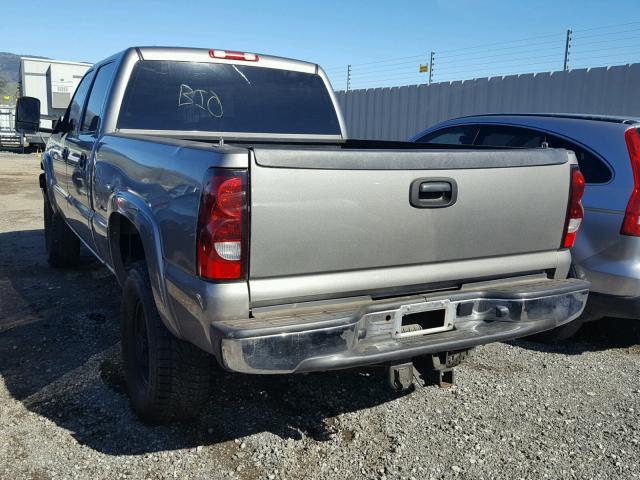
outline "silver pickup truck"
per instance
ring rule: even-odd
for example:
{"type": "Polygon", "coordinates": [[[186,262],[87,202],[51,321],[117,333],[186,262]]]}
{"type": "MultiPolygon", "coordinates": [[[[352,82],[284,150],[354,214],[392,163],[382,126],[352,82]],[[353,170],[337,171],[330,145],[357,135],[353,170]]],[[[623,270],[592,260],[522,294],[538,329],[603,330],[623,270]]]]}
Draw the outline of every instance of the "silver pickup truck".
{"type": "MultiPolygon", "coordinates": [[[[282,374],[331,370],[372,364],[386,366],[390,382],[398,389],[408,388],[417,380],[444,380],[468,349],[478,345],[521,337],[556,327],[577,317],[583,310],[590,285],[580,279],[566,279],[571,263],[570,248],[582,218],[581,196],[584,183],[573,154],[565,150],[443,149],[424,144],[347,140],[343,120],[325,72],[318,65],[270,56],[220,50],[147,47],[128,49],[94,65],[82,80],[65,115],[56,123],[42,160],[46,249],[50,264],[58,268],[75,264],[82,243],[115,274],[123,289],[121,327],[124,371],[132,406],[142,419],[152,423],[195,415],[207,400],[216,362],[227,370],[253,374],[282,374]]],[[[16,126],[24,133],[38,129],[39,101],[24,96],[18,103],[16,126]]]]}

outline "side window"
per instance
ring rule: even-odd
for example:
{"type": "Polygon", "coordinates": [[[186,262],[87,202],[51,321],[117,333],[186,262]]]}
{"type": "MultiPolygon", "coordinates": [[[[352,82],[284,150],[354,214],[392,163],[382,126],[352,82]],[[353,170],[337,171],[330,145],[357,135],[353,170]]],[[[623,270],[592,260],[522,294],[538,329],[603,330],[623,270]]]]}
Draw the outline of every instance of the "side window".
{"type": "Polygon", "coordinates": [[[88,71],[79,84],[75,92],[72,100],[68,108],[68,110],[65,116],[65,122],[68,126],[67,131],[71,132],[75,131],[77,126],[79,125],[83,107],[90,87],[93,76],[93,71],[88,71]]]}
{"type": "Polygon", "coordinates": [[[80,131],[84,133],[93,133],[97,132],[99,127],[103,108],[108,89],[115,67],[115,63],[110,63],[101,67],[98,71],[95,78],[84,115],[80,131]]]}
{"type": "Polygon", "coordinates": [[[476,136],[479,127],[475,125],[460,125],[446,128],[432,132],[418,139],[417,142],[422,143],[449,145],[472,145],[476,136]]]}
{"type": "Polygon", "coordinates": [[[595,155],[587,151],[581,147],[570,141],[546,134],[546,140],[550,148],[562,148],[573,151],[575,154],[581,171],[585,179],[586,183],[606,183],[612,179],[612,173],[609,167],[599,158],[595,155]]]}
{"type": "Polygon", "coordinates": [[[523,128],[498,125],[483,125],[480,129],[480,131],[475,143],[477,145],[500,147],[525,148],[540,148],[544,139],[544,134],[531,130],[523,128]]]}

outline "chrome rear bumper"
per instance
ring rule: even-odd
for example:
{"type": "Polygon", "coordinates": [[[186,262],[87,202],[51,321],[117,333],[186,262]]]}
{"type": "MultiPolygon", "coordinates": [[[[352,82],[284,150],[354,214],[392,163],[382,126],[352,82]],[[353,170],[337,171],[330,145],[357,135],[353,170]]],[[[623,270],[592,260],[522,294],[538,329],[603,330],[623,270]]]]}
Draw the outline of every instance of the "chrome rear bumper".
{"type": "Polygon", "coordinates": [[[211,330],[218,359],[223,366],[232,371],[256,374],[278,374],[329,370],[400,361],[425,354],[464,349],[493,342],[514,339],[547,330],[571,321],[582,313],[588,296],[589,283],[579,279],[545,280],[509,283],[486,287],[368,302],[345,307],[327,306],[311,311],[212,323],[211,330]],[[447,312],[442,327],[402,334],[402,320],[405,315],[431,309],[439,309],[447,312]]]}

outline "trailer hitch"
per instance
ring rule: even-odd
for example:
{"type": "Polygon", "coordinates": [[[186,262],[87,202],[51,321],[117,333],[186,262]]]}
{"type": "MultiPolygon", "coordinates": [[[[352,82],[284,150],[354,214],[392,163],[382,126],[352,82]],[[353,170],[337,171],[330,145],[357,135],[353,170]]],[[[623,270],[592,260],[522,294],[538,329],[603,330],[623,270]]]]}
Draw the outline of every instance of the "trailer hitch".
{"type": "Polygon", "coordinates": [[[409,390],[414,387],[414,367],[412,362],[395,365],[389,365],[387,368],[387,381],[392,389],[399,392],[409,390]]]}
{"type": "Polygon", "coordinates": [[[405,391],[415,387],[417,385],[422,386],[435,385],[441,388],[451,388],[455,383],[455,376],[454,367],[460,364],[469,354],[468,350],[452,352],[444,352],[417,357],[411,362],[387,366],[387,380],[391,388],[396,391],[405,391]]]}

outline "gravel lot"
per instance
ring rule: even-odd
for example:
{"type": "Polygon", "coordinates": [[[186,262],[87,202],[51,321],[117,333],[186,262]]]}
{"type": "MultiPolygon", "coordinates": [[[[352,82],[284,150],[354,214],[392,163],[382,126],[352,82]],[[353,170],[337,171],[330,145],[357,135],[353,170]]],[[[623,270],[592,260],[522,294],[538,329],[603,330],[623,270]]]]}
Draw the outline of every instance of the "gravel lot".
{"type": "Polygon", "coordinates": [[[119,287],[108,271],[86,253],[79,269],[58,271],[48,267],[43,253],[42,200],[37,184],[38,156],[0,153],[0,479],[103,478],[259,479],[336,478],[594,479],[640,478],[640,323],[608,319],[588,325],[575,340],[556,348],[523,341],[481,347],[457,371],[457,385],[452,389],[423,388],[404,396],[387,390],[379,368],[291,377],[252,377],[220,373],[213,398],[204,416],[195,424],[150,428],[140,423],[129,410],[123,387],[118,338],[119,287]]]}

